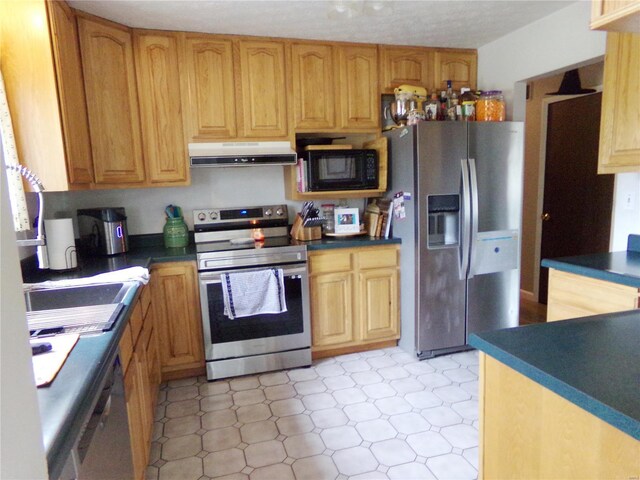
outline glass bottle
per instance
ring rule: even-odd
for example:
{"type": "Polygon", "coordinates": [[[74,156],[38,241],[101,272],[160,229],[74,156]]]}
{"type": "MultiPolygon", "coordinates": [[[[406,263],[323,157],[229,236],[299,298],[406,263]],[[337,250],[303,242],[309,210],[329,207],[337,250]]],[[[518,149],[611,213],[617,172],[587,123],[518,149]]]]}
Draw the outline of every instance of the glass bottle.
{"type": "Polygon", "coordinates": [[[164,244],[166,248],[186,247],[189,242],[189,234],[188,229],[182,217],[176,217],[172,218],[167,218],[163,230],[164,244]]]}
{"type": "Polygon", "coordinates": [[[437,93],[433,92],[430,99],[426,102],[424,107],[425,113],[425,119],[428,121],[434,121],[438,119],[438,115],[439,105],[437,93]]]}
{"type": "Polygon", "coordinates": [[[461,95],[459,99],[461,104],[460,115],[462,120],[467,121],[475,121],[475,107],[477,99],[477,96],[471,92],[470,88],[464,88],[464,86],[461,90],[461,95]]]}

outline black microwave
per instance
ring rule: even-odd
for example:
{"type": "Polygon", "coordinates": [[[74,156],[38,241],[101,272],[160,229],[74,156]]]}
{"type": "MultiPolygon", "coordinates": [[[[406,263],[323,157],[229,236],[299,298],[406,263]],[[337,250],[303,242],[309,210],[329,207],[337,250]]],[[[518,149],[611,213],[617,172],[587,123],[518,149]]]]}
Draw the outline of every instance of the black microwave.
{"type": "Polygon", "coordinates": [[[379,189],[379,161],[377,151],[372,149],[357,149],[343,150],[314,150],[306,151],[303,158],[306,172],[306,191],[329,191],[379,189]]]}

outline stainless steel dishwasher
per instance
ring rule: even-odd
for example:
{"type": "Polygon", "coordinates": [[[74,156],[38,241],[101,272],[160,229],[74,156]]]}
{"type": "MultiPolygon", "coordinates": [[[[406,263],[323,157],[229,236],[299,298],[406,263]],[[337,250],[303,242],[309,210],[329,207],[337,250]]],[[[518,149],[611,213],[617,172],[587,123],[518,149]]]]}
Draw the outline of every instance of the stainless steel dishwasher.
{"type": "Polygon", "coordinates": [[[89,416],[84,423],[80,434],[66,462],[62,473],[59,478],[63,480],[77,479],[82,480],[117,480],[133,478],[133,468],[129,429],[129,424],[124,392],[122,368],[117,356],[103,382],[102,387],[89,416]]]}

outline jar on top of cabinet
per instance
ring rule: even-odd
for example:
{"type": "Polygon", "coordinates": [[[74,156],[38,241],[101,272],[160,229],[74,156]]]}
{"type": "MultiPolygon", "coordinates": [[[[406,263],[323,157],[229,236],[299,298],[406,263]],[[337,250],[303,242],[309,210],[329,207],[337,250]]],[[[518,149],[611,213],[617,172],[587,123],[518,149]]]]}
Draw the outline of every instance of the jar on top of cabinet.
{"type": "Polygon", "coordinates": [[[481,93],[480,97],[477,101],[475,110],[476,117],[476,121],[505,121],[506,112],[504,98],[502,92],[503,91],[496,90],[492,91],[486,91],[481,93]]]}

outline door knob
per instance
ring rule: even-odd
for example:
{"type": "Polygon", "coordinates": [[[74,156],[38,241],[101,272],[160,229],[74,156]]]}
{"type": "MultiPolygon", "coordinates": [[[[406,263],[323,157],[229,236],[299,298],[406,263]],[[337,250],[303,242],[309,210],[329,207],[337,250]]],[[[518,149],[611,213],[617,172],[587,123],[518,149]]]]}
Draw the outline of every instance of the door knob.
{"type": "Polygon", "coordinates": [[[541,216],[541,220],[544,221],[549,221],[551,217],[549,213],[543,213],[541,216]]]}

